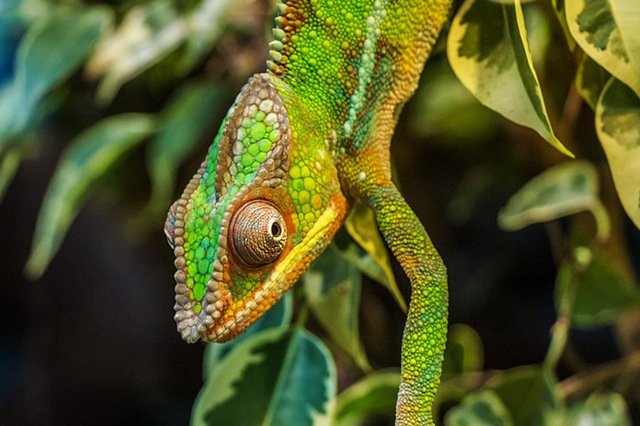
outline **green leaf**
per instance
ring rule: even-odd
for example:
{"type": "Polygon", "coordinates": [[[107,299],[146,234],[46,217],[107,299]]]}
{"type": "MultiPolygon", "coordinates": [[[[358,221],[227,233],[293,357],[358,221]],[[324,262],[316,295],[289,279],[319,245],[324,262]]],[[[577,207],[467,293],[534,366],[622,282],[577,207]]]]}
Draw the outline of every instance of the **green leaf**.
{"type": "Polygon", "coordinates": [[[204,134],[218,123],[212,120],[216,117],[221,115],[223,108],[227,107],[226,96],[227,90],[220,84],[208,82],[204,82],[185,86],[161,114],[159,121],[161,123],[156,136],[149,145],[149,155],[147,159],[147,167],[151,176],[153,190],[149,206],[152,211],[164,210],[171,200],[175,185],[175,181],[178,167],[195,147],[200,143],[204,134]]]}
{"type": "Polygon", "coordinates": [[[591,211],[598,225],[598,234],[601,239],[607,239],[610,226],[608,216],[598,197],[598,185],[597,172],[591,164],[585,161],[568,161],[555,166],[532,179],[510,198],[507,204],[499,213],[498,221],[501,228],[510,231],[521,229],[531,224],[555,220],[565,216],[571,215],[584,211],[591,211]]]}
{"type": "Polygon", "coordinates": [[[601,255],[591,252],[591,258],[586,260],[574,259],[564,261],[559,270],[556,282],[556,305],[559,306],[567,292],[574,291],[573,307],[571,313],[572,326],[588,328],[601,326],[613,323],[622,314],[640,304],[640,289],[625,280],[607,260],[601,255]]]}
{"type": "Polygon", "coordinates": [[[394,276],[386,246],[379,232],[373,211],[361,203],[355,201],[344,225],[349,234],[369,256],[365,256],[358,250],[347,247],[341,251],[343,255],[356,264],[361,271],[371,278],[384,285],[391,293],[400,307],[406,312],[407,305],[398,287],[394,276]]]}
{"type": "Polygon", "coordinates": [[[38,218],[31,253],[26,266],[26,273],[33,278],[38,278],[42,274],[57,251],[70,225],[80,208],[85,194],[90,184],[103,175],[114,162],[132,147],[150,135],[155,129],[154,120],[149,115],[139,114],[123,114],[105,119],[82,133],[74,139],[63,154],[48,188],[38,218]]]}
{"type": "Polygon", "coordinates": [[[449,410],[445,418],[445,426],[510,426],[514,425],[510,415],[499,397],[493,392],[485,390],[465,397],[460,405],[449,410]]]}
{"type": "Polygon", "coordinates": [[[621,395],[614,393],[606,393],[598,392],[589,396],[587,400],[572,407],[570,411],[570,424],[581,425],[614,426],[631,426],[632,424],[628,412],[627,405],[624,399],[621,395]]]}
{"type": "Polygon", "coordinates": [[[463,324],[454,324],[449,328],[442,375],[444,379],[468,372],[481,371],[484,357],[482,342],[479,336],[475,330],[468,326],[463,324]]]}
{"type": "Polygon", "coordinates": [[[491,379],[487,384],[487,388],[495,392],[508,410],[514,425],[523,426],[553,425],[562,424],[559,420],[564,416],[562,404],[555,391],[556,380],[544,372],[541,368],[526,366],[509,370],[491,379]]]}
{"type": "Polygon", "coordinates": [[[175,50],[185,39],[188,29],[187,25],[184,19],[178,15],[173,4],[170,0],[160,0],[134,7],[128,11],[118,29],[105,36],[87,65],[87,73],[94,78],[102,78],[98,90],[98,98],[103,102],[111,100],[123,84],[145,71],[175,50]]]}
{"type": "Polygon", "coordinates": [[[590,56],[583,56],[578,65],[578,69],[576,75],[576,87],[578,91],[594,111],[595,111],[598,100],[606,84],[610,78],[610,74],[589,57],[590,56]]]}
{"type": "Polygon", "coordinates": [[[392,420],[394,415],[397,397],[398,388],[400,383],[400,373],[397,371],[378,371],[366,376],[339,394],[336,400],[336,408],[333,426],[357,426],[362,425],[367,417],[375,415],[379,416],[382,415],[392,420]]]}
{"type": "Polygon", "coordinates": [[[0,156],[0,202],[3,198],[6,190],[13,179],[20,163],[22,161],[23,153],[21,149],[17,147],[12,147],[0,156]]]}
{"type": "Polygon", "coordinates": [[[612,78],[605,87],[598,102],[596,110],[596,130],[608,160],[618,195],[626,212],[638,228],[640,227],[640,99],[627,86],[612,78]]]}
{"type": "Polygon", "coordinates": [[[566,15],[569,28],[573,36],[582,49],[599,64],[615,77],[631,87],[636,94],[640,97],[640,33],[638,29],[640,25],[640,17],[637,0],[566,0],[566,15]]]}
{"type": "Polygon", "coordinates": [[[13,81],[5,87],[0,96],[0,142],[24,132],[33,119],[40,101],[53,87],[73,72],[87,57],[112,18],[107,8],[93,7],[53,14],[33,25],[21,41],[17,51],[15,62],[15,76],[13,81]]]}
{"type": "Polygon", "coordinates": [[[447,50],[449,61],[456,75],[469,91],[484,105],[496,111],[510,120],[535,130],[554,147],[568,156],[573,156],[554,135],[546,110],[540,87],[533,65],[531,54],[527,40],[523,14],[520,1],[516,0],[513,6],[489,1],[473,0],[466,0],[454,18],[447,41],[447,50]]]}
{"type": "Polygon", "coordinates": [[[352,263],[342,258],[332,243],[313,263],[303,276],[304,290],[310,309],[334,341],[350,355],[359,367],[365,370],[370,370],[360,337],[359,326],[359,310],[361,291],[361,274],[352,263]]]}
{"type": "Polygon", "coordinates": [[[284,327],[290,324],[293,310],[293,297],[291,292],[286,292],[282,299],[247,329],[244,333],[225,343],[207,343],[205,349],[203,357],[203,378],[206,382],[207,378],[215,374],[215,370],[220,364],[223,358],[225,357],[240,343],[246,339],[266,329],[284,327]]]}
{"type": "Polygon", "coordinates": [[[191,426],[210,425],[241,426],[252,425],[329,425],[334,409],[336,386],[336,371],[330,353],[321,341],[302,329],[286,330],[277,328],[263,331],[250,337],[237,346],[221,363],[199,393],[192,413],[191,426]]]}

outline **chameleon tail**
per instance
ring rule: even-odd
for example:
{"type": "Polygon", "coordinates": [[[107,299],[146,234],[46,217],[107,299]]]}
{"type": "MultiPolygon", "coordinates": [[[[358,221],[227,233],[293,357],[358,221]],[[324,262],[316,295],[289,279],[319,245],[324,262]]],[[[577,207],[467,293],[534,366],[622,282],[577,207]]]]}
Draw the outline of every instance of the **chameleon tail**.
{"type": "Polygon", "coordinates": [[[393,184],[372,189],[369,199],[369,205],[374,211],[378,225],[388,245],[410,279],[412,290],[410,305],[403,338],[401,362],[401,371],[402,379],[396,407],[396,425],[407,426],[434,425],[431,409],[439,381],[446,340],[448,295],[446,269],[423,226],[393,184]]]}

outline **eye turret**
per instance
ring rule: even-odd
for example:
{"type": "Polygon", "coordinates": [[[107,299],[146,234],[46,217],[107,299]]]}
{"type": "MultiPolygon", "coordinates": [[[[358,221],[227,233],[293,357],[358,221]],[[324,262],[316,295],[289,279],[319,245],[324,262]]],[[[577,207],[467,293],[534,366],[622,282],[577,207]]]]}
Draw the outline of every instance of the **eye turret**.
{"type": "Polygon", "coordinates": [[[271,203],[265,200],[254,200],[240,207],[234,214],[229,231],[229,239],[233,253],[244,265],[251,267],[260,267],[274,262],[283,253],[287,240],[287,231],[284,219],[278,209],[271,203]]]}

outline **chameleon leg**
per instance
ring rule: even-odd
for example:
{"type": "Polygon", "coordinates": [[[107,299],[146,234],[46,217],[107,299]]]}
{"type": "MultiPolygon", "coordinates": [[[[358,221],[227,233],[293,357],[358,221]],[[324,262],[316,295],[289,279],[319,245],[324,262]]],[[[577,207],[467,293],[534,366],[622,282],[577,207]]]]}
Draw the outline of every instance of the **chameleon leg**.
{"type": "Polygon", "coordinates": [[[410,279],[412,290],[410,305],[403,338],[401,361],[401,373],[402,377],[396,409],[396,425],[403,426],[434,425],[431,408],[438,385],[445,347],[447,328],[447,311],[448,297],[446,269],[424,228],[395,186],[389,185],[372,189],[368,201],[375,214],[378,225],[388,245],[410,279]]]}

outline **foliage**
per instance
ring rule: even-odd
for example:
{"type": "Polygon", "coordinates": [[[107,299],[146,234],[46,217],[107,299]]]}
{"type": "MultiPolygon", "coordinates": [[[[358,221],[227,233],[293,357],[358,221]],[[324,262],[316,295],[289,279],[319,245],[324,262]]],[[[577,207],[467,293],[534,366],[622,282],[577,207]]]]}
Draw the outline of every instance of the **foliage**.
{"type": "MultiPolygon", "coordinates": [[[[451,327],[438,406],[446,425],[630,424],[628,404],[639,404],[631,398],[634,388],[620,385],[625,375],[639,376],[638,347],[621,347],[621,359],[611,364],[578,368],[565,378],[558,377],[558,363],[568,354],[571,328],[590,329],[613,324],[640,305],[640,289],[624,260],[609,253],[625,253],[624,241],[621,220],[611,220],[622,207],[637,229],[640,225],[640,58],[639,7],[636,0],[542,0],[537,2],[466,0],[456,8],[448,34],[444,34],[450,68],[441,64],[432,68],[434,87],[418,93],[408,119],[418,136],[436,136],[456,144],[475,138],[492,138],[499,128],[535,142],[549,160],[536,169],[540,174],[517,191],[497,216],[504,231],[515,231],[535,223],[561,223],[555,303],[557,315],[546,358],[535,365],[484,372],[482,342],[473,329],[460,325],[451,327]],[[592,120],[613,180],[576,135],[578,110],[584,101],[593,111],[592,120]],[[561,56],[570,71],[566,82],[546,74],[549,63],[561,56]],[[464,91],[460,83],[482,104],[506,118],[535,132],[521,131],[483,109],[464,91]],[[600,198],[600,187],[614,187],[620,200],[600,198]],[[596,220],[593,232],[581,212],[589,211],[596,220]],[[567,158],[547,153],[549,145],[567,158]],[[423,125],[422,115],[437,118],[423,125]]],[[[211,61],[225,33],[243,33],[243,24],[255,32],[261,31],[232,13],[255,6],[244,0],[233,2],[225,0],[124,2],[118,7],[70,1],[12,0],[0,4],[0,50],[9,61],[0,64],[0,198],[22,162],[43,146],[52,118],[76,102],[72,84],[91,91],[96,102],[84,107],[95,111],[74,123],[75,136],[64,149],[41,208],[26,273],[39,278],[54,257],[72,221],[103,178],[133,148],[147,140],[147,167],[152,184],[152,194],[140,217],[160,219],[175,193],[178,170],[215,130],[211,118],[222,116],[230,94],[211,61]],[[171,85],[176,87],[163,109],[154,113],[131,111],[116,102],[119,95],[140,86],[151,92],[166,92],[171,85]],[[85,79],[100,80],[95,89],[85,79]]],[[[392,265],[369,210],[356,205],[342,233],[302,279],[301,306],[292,325],[293,298],[290,294],[242,337],[223,345],[208,345],[205,355],[203,387],[193,409],[192,424],[238,424],[355,425],[374,415],[391,417],[399,378],[397,371],[374,371],[369,363],[360,333],[361,272],[384,285],[402,309],[407,309],[392,272],[392,265]],[[337,368],[328,346],[349,369],[364,372],[358,382],[337,390],[337,368]],[[326,336],[321,340],[305,329],[310,310],[326,336]]],[[[231,69],[240,82],[261,63],[257,60],[231,69]]]]}

